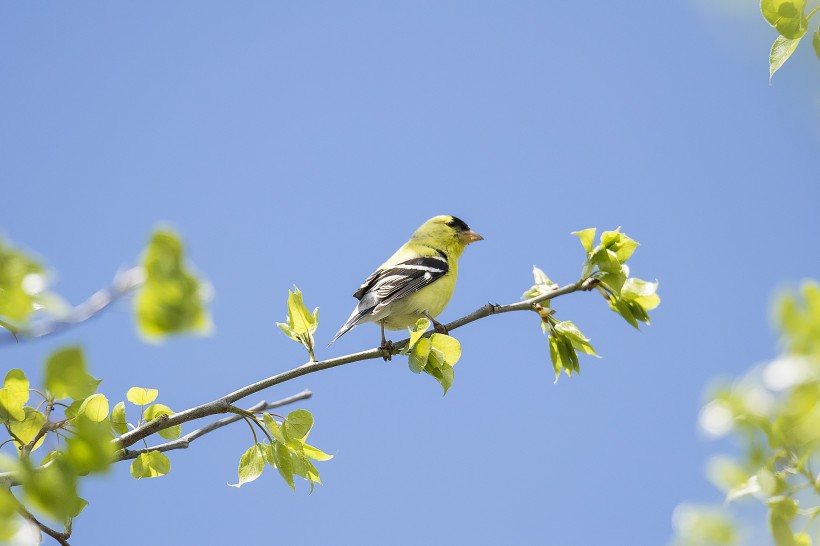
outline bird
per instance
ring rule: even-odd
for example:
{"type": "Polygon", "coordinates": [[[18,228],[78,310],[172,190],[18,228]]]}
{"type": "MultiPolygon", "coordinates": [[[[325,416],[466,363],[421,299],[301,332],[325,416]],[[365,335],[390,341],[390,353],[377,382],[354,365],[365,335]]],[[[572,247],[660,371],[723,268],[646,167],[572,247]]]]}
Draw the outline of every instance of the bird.
{"type": "Polygon", "coordinates": [[[380,323],[382,340],[380,348],[386,350],[385,359],[389,359],[392,343],[385,339],[385,329],[400,330],[415,324],[418,319],[425,317],[431,320],[437,331],[446,332],[446,328],[435,320],[447,305],[454,291],[458,270],[458,260],[466,246],[483,238],[459,218],[449,215],[441,215],[429,219],[416,230],[407,242],[369,276],[353,295],[359,302],[346,322],[332,340],[331,344],[357,325],[367,322],[380,323]]]}

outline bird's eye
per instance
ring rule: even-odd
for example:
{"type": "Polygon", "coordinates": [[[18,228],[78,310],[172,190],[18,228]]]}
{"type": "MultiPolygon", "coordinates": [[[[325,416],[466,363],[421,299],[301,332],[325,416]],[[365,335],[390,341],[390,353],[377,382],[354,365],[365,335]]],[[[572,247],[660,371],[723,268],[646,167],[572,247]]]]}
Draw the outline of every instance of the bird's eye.
{"type": "Polygon", "coordinates": [[[467,231],[471,228],[463,221],[455,217],[451,217],[451,220],[447,224],[448,226],[456,229],[460,231],[467,231]]]}

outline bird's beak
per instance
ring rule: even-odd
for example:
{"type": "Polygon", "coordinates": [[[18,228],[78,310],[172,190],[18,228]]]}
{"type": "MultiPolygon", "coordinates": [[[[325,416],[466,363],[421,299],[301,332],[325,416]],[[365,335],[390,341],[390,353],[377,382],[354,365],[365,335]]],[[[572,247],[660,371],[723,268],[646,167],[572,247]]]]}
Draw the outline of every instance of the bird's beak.
{"type": "Polygon", "coordinates": [[[482,236],[471,230],[466,231],[460,234],[461,241],[466,245],[476,241],[482,240],[484,239],[482,236]]]}

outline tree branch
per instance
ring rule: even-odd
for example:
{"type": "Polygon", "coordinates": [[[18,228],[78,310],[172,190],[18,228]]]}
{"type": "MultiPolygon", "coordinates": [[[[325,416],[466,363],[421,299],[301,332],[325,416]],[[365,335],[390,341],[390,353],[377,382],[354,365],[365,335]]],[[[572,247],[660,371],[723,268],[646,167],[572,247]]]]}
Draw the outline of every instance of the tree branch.
{"type": "MultiPolygon", "coordinates": [[[[124,449],[116,455],[115,462],[137,458],[140,454],[152,451],[159,451],[163,452],[178,449],[186,449],[195,440],[204,435],[241,419],[241,415],[232,415],[232,416],[220,419],[187,434],[175,440],[167,442],[146,448],[135,450],[124,449]]],[[[251,407],[246,410],[248,412],[259,412],[279,407],[312,397],[312,392],[307,389],[297,394],[278,401],[269,403],[262,401],[251,407]]]]}
{"type": "Polygon", "coordinates": [[[41,522],[30,512],[26,509],[24,505],[15,498],[18,513],[27,520],[38,527],[41,531],[54,539],[62,546],[70,546],[68,540],[71,535],[71,530],[68,526],[64,532],[60,532],[53,529],[41,522]]]}
{"type": "Polygon", "coordinates": [[[8,330],[0,329],[0,345],[14,343],[57,333],[84,322],[95,316],[113,303],[144,284],[145,274],[142,266],[136,266],[117,273],[110,285],[96,292],[85,301],[72,308],[69,312],[58,318],[43,318],[20,330],[15,334],[8,330]]]}
{"type": "MultiPolygon", "coordinates": [[[[310,361],[298,367],[251,384],[210,402],[170,415],[164,415],[124,434],[114,441],[117,448],[124,449],[145,438],[161,430],[207,416],[228,412],[231,404],[270,387],[308,374],[343,365],[366,360],[381,358],[385,355],[385,351],[379,347],[368,350],[322,361],[310,361]]],[[[562,287],[557,288],[549,293],[526,300],[505,305],[487,304],[472,313],[447,324],[446,328],[450,331],[491,315],[509,312],[534,310],[536,304],[581,290],[590,290],[597,281],[590,277],[562,287]]],[[[397,354],[409,341],[409,337],[394,344],[391,354],[397,354]]],[[[432,335],[432,331],[424,335],[432,335]]]]}

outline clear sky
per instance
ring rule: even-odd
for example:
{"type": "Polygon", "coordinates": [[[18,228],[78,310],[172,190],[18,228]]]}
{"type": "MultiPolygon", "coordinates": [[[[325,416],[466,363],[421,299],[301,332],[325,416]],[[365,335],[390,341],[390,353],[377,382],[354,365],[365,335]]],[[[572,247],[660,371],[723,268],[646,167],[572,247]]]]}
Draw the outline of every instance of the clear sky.
{"type": "Polygon", "coordinates": [[[18,366],[36,378],[50,350],[81,342],[104,393],[115,402],[133,385],[159,388],[161,403],[184,409],[304,362],[304,352],[273,325],[284,318],[287,289],[298,284],[309,306],[320,306],[319,359],[369,348],[378,342],[378,328],[364,325],[324,348],[353,308],[352,291],[426,219],[437,214],[457,214],[487,239],[464,252],[456,294],[441,319],[452,320],[490,301],[509,304],[530,286],[533,263],[561,284],[577,280],[583,256],[573,230],[621,227],[642,244],[631,263],[635,276],[660,280],[661,306],[644,332],[636,332],[591,293],[556,300],[557,317],[576,321],[604,359],[582,359],[582,375],[554,383],[547,346],[534,315],[519,313],[486,319],[455,332],[465,349],[447,397],[430,377],[412,375],[403,359],[358,363],[296,380],[247,401],[274,400],[310,387],[315,397],[302,405],[316,416],[313,443],[337,456],[319,468],[325,485],[309,496],[303,483],[294,495],[270,468],[259,481],[235,490],[237,459],[252,441],[246,426],[223,429],[172,455],[172,473],[164,479],[133,481],[122,463],[104,478],[88,480],[82,494],[92,502],[75,524],[75,543],[90,545],[295,543],[306,544],[663,544],[672,536],[672,509],[685,500],[721,502],[720,494],[702,477],[706,455],[726,447],[700,437],[695,423],[705,389],[716,376],[731,377],[776,353],[767,309],[777,288],[818,273],[818,95],[820,69],[807,43],[768,86],[767,55],[774,34],[752,9],[704,11],[707,3],[647,0],[628,3],[480,2],[109,2],[105,3],[7,2],[0,6],[0,226],[5,236],[43,257],[55,272],[55,289],[77,304],[137,258],[155,224],[170,221],[183,234],[194,265],[214,286],[212,337],[175,339],[156,347],[138,339],[127,301],[82,327],[42,341],[2,348],[2,370],[18,366]]]}

